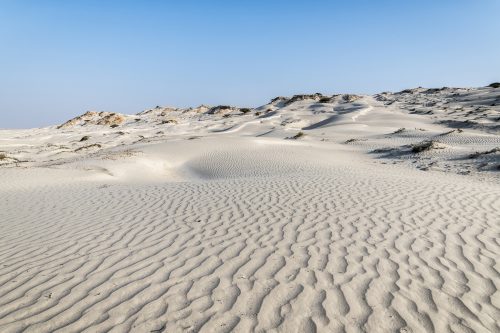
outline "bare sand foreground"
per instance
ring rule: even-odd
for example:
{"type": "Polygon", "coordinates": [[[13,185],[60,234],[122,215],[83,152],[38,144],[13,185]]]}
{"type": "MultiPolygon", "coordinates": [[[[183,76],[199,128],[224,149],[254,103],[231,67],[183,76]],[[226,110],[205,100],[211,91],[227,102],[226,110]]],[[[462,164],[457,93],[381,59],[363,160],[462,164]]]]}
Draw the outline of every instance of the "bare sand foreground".
{"type": "Polygon", "coordinates": [[[193,109],[154,108],[135,115],[90,112],[57,127],[26,130],[0,130],[0,332],[434,332],[500,332],[500,121],[500,88],[469,89],[419,89],[368,96],[341,95],[335,96],[307,95],[276,99],[257,109],[203,106],[193,109]]]}

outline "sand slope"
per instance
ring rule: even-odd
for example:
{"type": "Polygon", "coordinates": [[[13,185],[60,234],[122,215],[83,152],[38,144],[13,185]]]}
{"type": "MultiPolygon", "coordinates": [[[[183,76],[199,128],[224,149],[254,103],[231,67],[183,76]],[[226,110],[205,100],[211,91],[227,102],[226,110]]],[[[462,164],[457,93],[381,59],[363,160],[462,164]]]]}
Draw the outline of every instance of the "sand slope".
{"type": "MultiPolygon", "coordinates": [[[[10,156],[28,161],[0,167],[0,332],[464,332],[500,332],[500,185],[496,171],[475,169],[466,175],[457,174],[464,165],[451,165],[451,170],[417,169],[413,161],[427,158],[445,164],[447,159],[480,147],[494,146],[499,139],[490,125],[486,131],[467,129],[445,143],[451,152],[429,151],[380,158],[372,149],[422,141],[417,132],[389,134],[400,128],[426,127],[424,132],[440,133],[447,129],[430,118],[414,114],[367,96],[353,101],[338,100],[327,106],[301,99],[267,113],[228,117],[167,124],[172,131],[157,135],[159,125],[148,122],[109,129],[93,125],[58,130],[54,128],[3,132],[0,141],[10,156]],[[98,143],[97,149],[74,153],[75,148],[98,143]],[[287,139],[302,129],[307,136],[295,140],[287,139]],[[117,129],[128,133],[114,136],[117,129]],[[83,133],[91,137],[80,142],[83,133]]],[[[497,163],[493,152],[490,163],[497,163]]]]}

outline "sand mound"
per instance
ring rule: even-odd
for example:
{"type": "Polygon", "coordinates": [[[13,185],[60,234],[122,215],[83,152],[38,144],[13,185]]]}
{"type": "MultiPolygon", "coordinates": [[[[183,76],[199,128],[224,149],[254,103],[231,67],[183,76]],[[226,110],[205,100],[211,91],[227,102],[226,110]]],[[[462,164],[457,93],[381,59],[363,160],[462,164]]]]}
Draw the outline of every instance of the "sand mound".
{"type": "Polygon", "coordinates": [[[60,129],[64,129],[71,128],[76,126],[95,125],[116,126],[122,124],[126,120],[125,116],[120,114],[107,112],[100,112],[88,111],[82,115],[69,120],[56,128],[60,129]]]}
{"type": "MultiPolygon", "coordinates": [[[[395,170],[384,172],[340,164],[329,169],[308,167],[309,172],[246,178],[212,178],[207,181],[127,186],[62,181],[27,192],[16,190],[23,182],[0,189],[9,200],[0,202],[2,233],[1,237],[0,328],[4,331],[101,331],[262,331],[277,330],[289,332],[350,330],[374,332],[448,330],[495,331],[499,329],[495,281],[499,279],[494,267],[500,247],[497,241],[499,212],[496,198],[500,193],[500,187],[433,177],[422,178],[395,170]],[[45,200],[29,200],[35,193],[45,200]]],[[[224,161],[221,155],[213,155],[212,160],[203,157],[204,165],[216,168],[226,164],[226,173],[234,175],[241,166],[224,161]]],[[[248,169],[248,160],[240,160],[248,169]]]]}

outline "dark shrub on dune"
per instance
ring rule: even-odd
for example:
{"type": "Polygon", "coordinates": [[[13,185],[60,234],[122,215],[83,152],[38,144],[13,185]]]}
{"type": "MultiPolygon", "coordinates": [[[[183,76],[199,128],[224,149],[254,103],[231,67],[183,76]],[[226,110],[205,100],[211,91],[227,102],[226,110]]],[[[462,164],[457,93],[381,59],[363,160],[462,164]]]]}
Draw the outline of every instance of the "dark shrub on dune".
{"type": "Polygon", "coordinates": [[[325,97],[321,97],[318,102],[321,103],[330,103],[332,100],[332,98],[327,96],[323,96],[325,97]]]}
{"type": "Polygon", "coordinates": [[[295,140],[299,139],[305,136],[305,133],[301,131],[299,132],[295,135],[291,137],[287,137],[286,139],[290,139],[295,140]]]}
{"type": "Polygon", "coordinates": [[[225,111],[233,109],[232,108],[232,107],[228,105],[220,105],[210,108],[207,112],[207,114],[217,114],[225,111]]]}
{"type": "Polygon", "coordinates": [[[425,140],[419,143],[413,144],[410,146],[413,153],[419,153],[435,149],[440,149],[445,148],[436,141],[432,140],[425,140]]]}

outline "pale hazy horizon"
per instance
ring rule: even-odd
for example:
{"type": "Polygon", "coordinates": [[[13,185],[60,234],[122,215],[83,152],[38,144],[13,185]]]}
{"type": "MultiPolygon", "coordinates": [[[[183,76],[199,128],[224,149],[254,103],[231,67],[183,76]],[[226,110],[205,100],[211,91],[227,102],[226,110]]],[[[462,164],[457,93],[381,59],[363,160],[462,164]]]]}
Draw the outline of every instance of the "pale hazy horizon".
{"type": "Polygon", "coordinates": [[[254,107],[267,103],[271,97],[304,93],[373,93],[399,90],[418,86],[431,87],[451,86],[472,87],[483,86],[500,79],[500,46],[495,41],[500,31],[500,22],[496,16],[500,9],[500,3],[496,1],[471,2],[467,1],[424,1],[412,4],[387,1],[360,1],[348,4],[325,2],[275,1],[271,3],[261,1],[241,2],[220,1],[208,4],[200,1],[185,3],[94,1],[64,3],[60,1],[4,1],[0,6],[0,38],[7,47],[0,55],[0,110],[2,117],[0,128],[13,128],[45,126],[58,123],[89,110],[135,113],[156,105],[187,106],[227,104],[254,107]]]}

